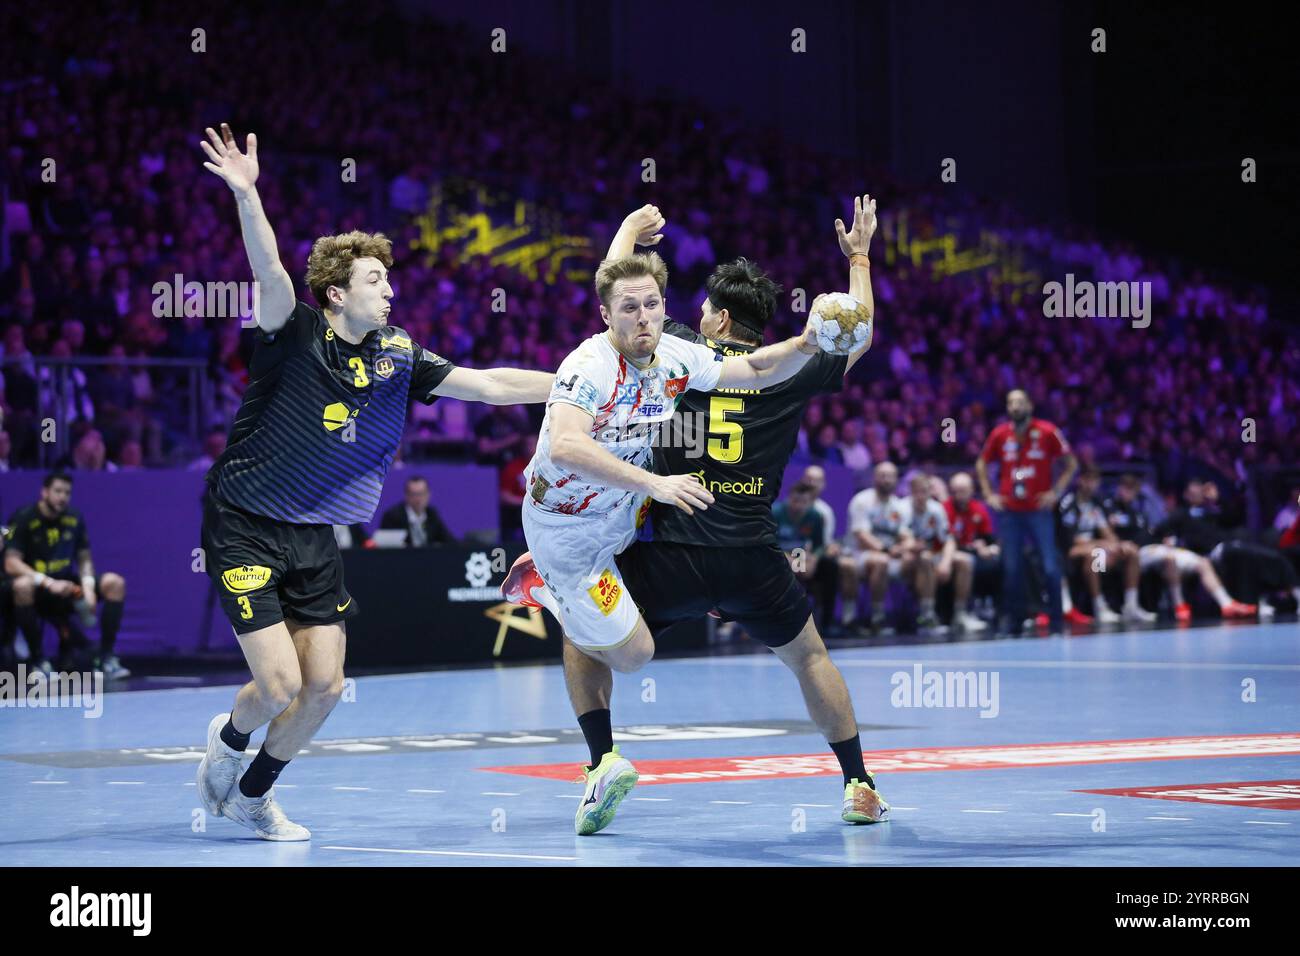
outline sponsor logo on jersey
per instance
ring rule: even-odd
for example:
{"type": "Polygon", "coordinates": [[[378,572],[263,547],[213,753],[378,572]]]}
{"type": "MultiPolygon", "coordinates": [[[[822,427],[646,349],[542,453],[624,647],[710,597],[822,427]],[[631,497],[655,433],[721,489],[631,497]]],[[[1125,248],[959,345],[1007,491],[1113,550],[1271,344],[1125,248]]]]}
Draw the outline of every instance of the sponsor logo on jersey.
{"type": "Polygon", "coordinates": [[[635,382],[630,382],[617,385],[615,395],[615,404],[620,406],[625,405],[634,405],[637,400],[639,385],[635,382]]]}
{"type": "Polygon", "coordinates": [[[394,335],[382,341],[382,348],[395,348],[410,351],[412,350],[412,344],[409,338],[404,335],[394,335]]]}
{"type": "Polygon", "coordinates": [[[649,403],[641,405],[638,411],[643,416],[647,417],[661,415],[665,409],[663,403],[649,403]]]}
{"type": "Polygon", "coordinates": [[[669,379],[664,383],[664,393],[668,399],[674,399],[687,390],[689,375],[682,375],[680,377],[669,379]]]}
{"type": "Polygon", "coordinates": [[[223,571],[221,577],[225,588],[232,593],[241,594],[256,590],[266,585],[271,575],[271,569],[263,566],[249,566],[245,565],[223,571]]]}
{"type": "Polygon", "coordinates": [[[617,579],[610,569],[605,569],[596,584],[587,590],[598,609],[606,616],[610,615],[617,606],[621,598],[622,588],[617,579]]]}
{"type": "Polygon", "coordinates": [[[393,360],[388,357],[381,357],[375,361],[375,373],[382,378],[387,379],[391,377],[394,371],[395,367],[393,360]]]}
{"type": "Polygon", "coordinates": [[[641,504],[638,510],[636,521],[636,526],[638,529],[642,528],[648,515],[654,499],[648,496],[641,504]]]}
{"type": "Polygon", "coordinates": [[[709,491],[713,493],[759,496],[764,493],[765,478],[761,476],[742,476],[741,480],[729,481],[721,481],[708,478],[703,470],[690,474],[709,491]]]}
{"type": "Polygon", "coordinates": [[[344,425],[350,417],[356,415],[344,403],[336,402],[324,407],[322,424],[327,431],[335,431],[344,425]]]}

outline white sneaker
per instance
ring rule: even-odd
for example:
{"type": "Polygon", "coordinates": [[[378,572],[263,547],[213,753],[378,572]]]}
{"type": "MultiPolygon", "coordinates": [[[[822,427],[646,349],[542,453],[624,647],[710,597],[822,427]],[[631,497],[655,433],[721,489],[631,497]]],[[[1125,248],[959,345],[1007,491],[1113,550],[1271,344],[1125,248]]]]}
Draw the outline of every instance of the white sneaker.
{"type": "Polygon", "coordinates": [[[242,794],[236,786],[223,804],[221,810],[223,816],[252,830],[261,838],[268,841],[285,842],[307,841],[312,837],[308,829],[289,820],[274,798],[274,787],[260,798],[251,798],[242,794]]]}
{"type": "Polygon", "coordinates": [[[1276,609],[1273,605],[1260,599],[1257,606],[1257,612],[1259,620],[1263,621],[1273,619],[1276,613],[1276,609]]]}
{"type": "Polygon", "coordinates": [[[611,823],[618,806],[638,781],[639,775],[631,763],[620,755],[617,746],[603,757],[599,765],[590,770],[584,770],[586,788],[575,818],[575,830],[578,835],[590,835],[600,831],[611,823]]]}
{"type": "Polygon", "coordinates": [[[1157,615],[1144,609],[1137,605],[1131,605],[1124,608],[1123,614],[1123,618],[1126,622],[1137,623],[1154,623],[1157,619],[1157,615]]]}
{"type": "Polygon", "coordinates": [[[987,623],[967,610],[955,616],[955,623],[959,631],[967,633],[977,633],[985,631],[988,627],[987,623]]]}
{"type": "Polygon", "coordinates": [[[1098,624],[1104,624],[1111,625],[1120,623],[1121,617],[1109,607],[1103,599],[1096,602],[1095,615],[1095,619],[1098,624]]]}
{"type": "Polygon", "coordinates": [[[105,679],[110,680],[117,680],[124,679],[132,675],[130,670],[125,667],[117,656],[110,654],[102,659],[99,669],[103,672],[105,679]]]}
{"type": "Polygon", "coordinates": [[[231,717],[230,713],[223,713],[213,718],[208,727],[206,752],[199,765],[196,777],[196,784],[199,796],[208,812],[215,816],[222,816],[222,805],[238,779],[244,754],[229,747],[220,739],[220,731],[231,717]]]}

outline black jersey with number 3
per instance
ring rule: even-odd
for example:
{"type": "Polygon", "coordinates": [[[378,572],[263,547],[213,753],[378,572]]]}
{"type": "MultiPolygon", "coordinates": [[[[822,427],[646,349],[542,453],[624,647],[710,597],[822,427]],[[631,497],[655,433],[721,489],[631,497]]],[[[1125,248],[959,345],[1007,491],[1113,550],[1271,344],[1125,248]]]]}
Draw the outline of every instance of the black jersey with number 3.
{"type": "MultiPolygon", "coordinates": [[[[655,446],[655,470],[662,474],[694,474],[714,496],[715,504],[690,516],[674,507],[655,502],[640,536],[644,539],[719,547],[777,543],[776,524],[770,508],[778,496],[784,471],[794,450],[806,405],[816,395],[841,390],[848,357],[817,353],[789,381],[759,389],[717,389],[711,392],[688,391],[679,405],[670,430],[655,446]]],[[[663,332],[703,344],[726,356],[748,355],[760,346],[715,342],[676,322],[668,321],[663,332]]]]}

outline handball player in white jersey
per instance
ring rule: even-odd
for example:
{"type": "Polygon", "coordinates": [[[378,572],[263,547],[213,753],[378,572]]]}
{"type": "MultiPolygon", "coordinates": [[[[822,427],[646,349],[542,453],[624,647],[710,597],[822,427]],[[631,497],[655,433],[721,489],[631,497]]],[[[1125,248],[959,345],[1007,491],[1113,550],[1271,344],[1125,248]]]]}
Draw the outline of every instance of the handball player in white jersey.
{"type": "Polygon", "coordinates": [[[545,605],[563,625],[566,639],[584,653],[619,671],[634,671],[649,661],[655,651],[652,636],[622,580],[614,557],[634,540],[639,515],[651,499],[679,507],[688,513],[709,507],[714,497],[691,475],[657,475],[650,470],[655,426],[670,419],[680,397],[687,389],[756,388],[773,385],[794,376],[819,349],[811,326],[799,336],[745,355],[722,357],[705,346],[671,336],[663,337],[667,267],[656,253],[605,260],[597,271],[595,285],[607,330],[586,340],[561,363],[553,386],[535,454],[526,471],[522,524],[538,577],[519,581],[523,599],[545,605]]]}

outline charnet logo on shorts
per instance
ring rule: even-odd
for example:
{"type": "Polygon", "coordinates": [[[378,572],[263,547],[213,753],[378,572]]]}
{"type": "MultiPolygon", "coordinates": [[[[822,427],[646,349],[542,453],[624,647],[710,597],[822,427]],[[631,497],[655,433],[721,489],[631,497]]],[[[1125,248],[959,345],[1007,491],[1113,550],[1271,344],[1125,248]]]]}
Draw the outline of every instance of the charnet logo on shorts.
{"type": "Polygon", "coordinates": [[[242,566],[222,571],[222,581],[228,591],[239,594],[257,590],[267,583],[271,575],[271,569],[261,566],[242,566]]]}
{"type": "Polygon", "coordinates": [[[74,928],[85,927],[130,927],[134,936],[148,936],[151,931],[151,893],[81,893],[79,887],[74,884],[69,893],[56,893],[51,898],[50,924],[54,927],[74,928]]]}
{"type": "Polygon", "coordinates": [[[608,616],[616,607],[621,597],[621,587],[610,569],[605,569],[595,585],[587,590],[597,607],[603,615],[608,616]]]}

